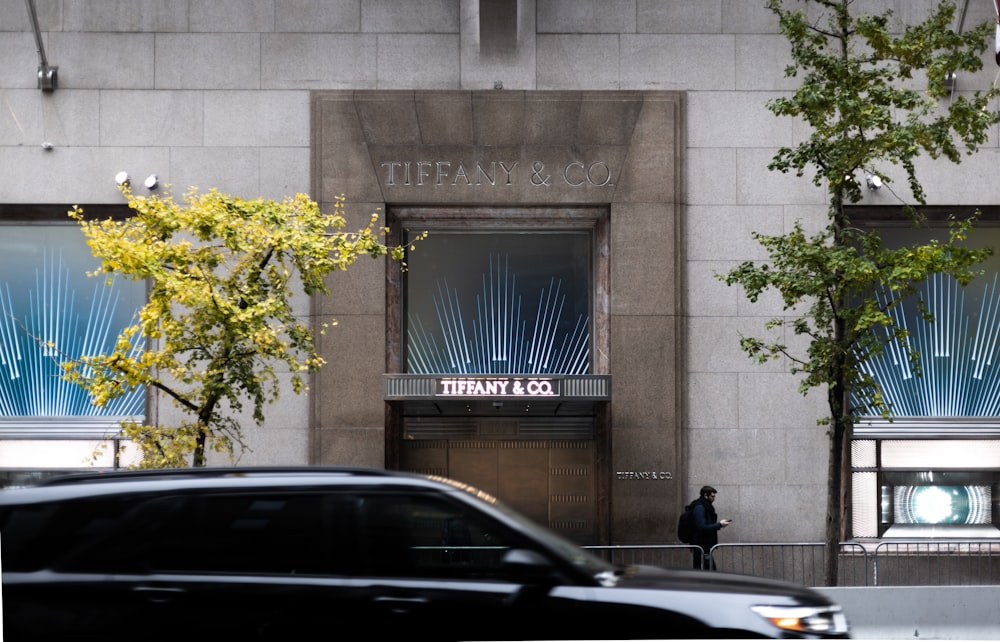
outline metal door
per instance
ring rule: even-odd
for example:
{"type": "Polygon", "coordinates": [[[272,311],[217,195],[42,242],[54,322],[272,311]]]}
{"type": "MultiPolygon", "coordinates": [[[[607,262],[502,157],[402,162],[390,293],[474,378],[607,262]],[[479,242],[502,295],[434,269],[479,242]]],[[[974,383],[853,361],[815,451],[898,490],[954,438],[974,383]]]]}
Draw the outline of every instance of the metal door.
{"type": "MultiPolygon", "coordinates": [[[[513,438],[472,436],[434,439],[404,439],[401,446],[401,468],[407,471],[446,476],[474,486],[492,495],[519,512],[581,544],[597,544],[597,518],[595,468],[595,441],[591,439],[513,438]]],[[[484,419],[477,422],[475,433],[498,433],[496,420],[484,419]]],[[[467,418],[462,425],[471,427],[467,418]]]]}

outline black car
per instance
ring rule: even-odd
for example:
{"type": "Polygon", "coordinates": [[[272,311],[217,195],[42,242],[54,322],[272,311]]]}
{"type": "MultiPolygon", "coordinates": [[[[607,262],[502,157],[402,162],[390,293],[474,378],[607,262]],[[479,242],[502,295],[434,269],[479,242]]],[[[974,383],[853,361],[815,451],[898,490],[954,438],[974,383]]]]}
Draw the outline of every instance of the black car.
{"type": "Polygon", "coordinates": [[[455,481],[378,470],[314,468],[226,468],[69,475],[37,486],[0,491],[3,627],[9,641],[52,639],[293,639],[297,636],[326,637],[352,630],[351,637],[448,640],[715,638],[757,637],[792,638],[849,637],[841,609],[815,590],[738,575],[641,567],[616,568],[504,507],[490,496],[455,481]]]}

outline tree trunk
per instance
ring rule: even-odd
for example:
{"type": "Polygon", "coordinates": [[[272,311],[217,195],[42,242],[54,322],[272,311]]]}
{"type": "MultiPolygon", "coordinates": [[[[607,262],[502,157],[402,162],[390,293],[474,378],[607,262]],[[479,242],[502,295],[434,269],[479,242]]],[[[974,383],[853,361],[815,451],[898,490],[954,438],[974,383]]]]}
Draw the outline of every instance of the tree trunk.
{"type": "Polygon", "coordinates": [[[829,443],[829,452],[826,521],[825,522],[825,558],[823,582],[825,586],[837,586],[839,574],[839,558],[842,524],[841,518],[843,503],[842,499],[844,447],[844,429],[842,417],[833,417],[832,422],[832,432],[829,443]]]}
{"type": "MultiPolygon", "coordinates": [[[[843,470],[846,427],[851,420],[847,415],[850,411],[850,395],[846,378],[847,356],[841,353],[832,369],[827,395],[830,412],[831,430],[829,445],[827,497],[825,528],[825,550],[823,582],[825,586],[837,586],[839,575],[839,561],[840,545],[843,527],[843,470]]],[[[831,210],[834,245],[839,247],[844,244],[843,231],[848,223],[844,210],[844,192],[841,186],[832,193],[831,210]]],[[[833,319],[833,339],[835,345],[842,346],[845,336],[845,323],[839,312],[847,307],[846,302],[838,295],[831,298],[831,315],[833,319]]]]}
{"type": "Polygon", "coordinates": [[[196,445],[193,451],[192,464],[193,467],[206,467],[206,459],[207,431],[203,426],[199,431],[196,441],[196,445]]]}

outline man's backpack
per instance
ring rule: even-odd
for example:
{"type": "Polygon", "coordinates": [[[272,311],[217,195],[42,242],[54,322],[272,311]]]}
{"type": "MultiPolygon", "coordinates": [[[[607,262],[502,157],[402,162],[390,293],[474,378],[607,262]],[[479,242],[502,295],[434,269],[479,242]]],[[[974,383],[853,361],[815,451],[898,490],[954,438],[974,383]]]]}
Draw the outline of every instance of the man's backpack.
{"type": "Polygon", "coordinates": [[[695,529],[694,525],[693,510],[695,502],[686,506],[679,517],[677,529],[677,539],[681,542],[687,544],[692,544],[695,529]]]}

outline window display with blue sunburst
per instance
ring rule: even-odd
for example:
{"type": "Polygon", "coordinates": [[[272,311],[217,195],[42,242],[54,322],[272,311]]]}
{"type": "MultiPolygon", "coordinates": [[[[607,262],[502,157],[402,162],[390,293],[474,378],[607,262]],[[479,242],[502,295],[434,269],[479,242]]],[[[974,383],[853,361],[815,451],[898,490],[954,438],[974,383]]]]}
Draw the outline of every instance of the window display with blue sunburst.
{"type": "MultiPolygon", "coordinates": [[[[853,532],[854,537],[997,537],[995,501],[1000,484],[1000,256],[993,256],[980,266],[983,274],[964,287],[949,275],[933,275],[918,285],[918,293],[891,311],[894,323],[908,332],[908,340],[920,357],[915,368],[900,341],[888,342],[885,352],[867,361],[863,367],[879,383],[892,417],[890,421],[877,417],[865,418],[856,424],[852,448],[853,532]]],[[[886,247],[927,243],[933,236],[946,241],[946,229],[927,230],[887,227],[882,232],[886,247]]],[[[976,229],[966,244],[979,247],[1000,247],[1000,228],[984,224],[976,229]]]]}
{"type": "Polygon", "coordinates": [[[0,237],[0,424],[4,418],[43,417],[139,417],[145,415],[145,394],[143,388],[135,388],[103,407],[93,405],[86,390],[61,378],[63,360],[111,352],[121,329],[131,324],[134,316],[144,302],[145,286],[142,282],[112,280],[87,274],[98,267],[98,262],[92,255],[79,228],[74,225],[4,225],[0,237]]]}
{"type": "Polygon", "coordinates": [[[409,256],[406,278],[406,372],[417,374],[589,374],[591,365],[591,339],[592,239],[589,231],[534,231],[527,233],[500,231],[435,231],[415,245],[409,256]]]}
{"type": "MultiPolygon", "coordinates": [[[[984,274],[963,287],[951,276],[936,274],[918,284],[917,293],[892,310],[893,322],[908,333],[908,340],[920,356],[918,372],[909,361],[903,345],[898,341],[889,342],[884,352],[865,362],[863,366],[882,387],[882,392],[894,417],[992,417],[1000,415],[1000,256],[995,255],[980,266],[984,274]]],[[[884,242],[887,247],[927,243],[934,236],[946,241],[947,231],[891,228],[883,231],[884,242]]],[[[1000,227],[983,227],[976,230],[966,245],[980,247],[1000,246],[1000,227]]],[[[875,293],[878,298],[887,299],[887,293],[875,293]]]]}

